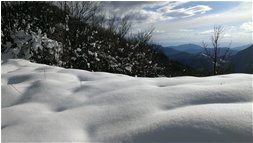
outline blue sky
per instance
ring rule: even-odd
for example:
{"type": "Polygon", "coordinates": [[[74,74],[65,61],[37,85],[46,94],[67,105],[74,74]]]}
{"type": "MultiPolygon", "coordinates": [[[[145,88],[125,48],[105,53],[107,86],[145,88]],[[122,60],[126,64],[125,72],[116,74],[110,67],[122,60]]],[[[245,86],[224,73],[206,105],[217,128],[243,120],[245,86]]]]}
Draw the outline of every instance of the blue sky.
{"type": "Polygon", "coordinates": [[[252,2],[248,1],[184,1],[113,1],[111,2],[104,2],[104,3],[108,10],[108,14],[120,17],[128,16],[132,24],[132,33],[149,30],[151,27],[155,27],[152,39],[153,42],[164,46],[191,43],[200,44],[204,41],[208,42],[212,33],[212,30],[215,25],[222,25],[225,29],[224,37],[221,42],[224,46],[232,40],[232,46],[244,45],[252,42],[252,34],[253,30],[252,25],[252,2]]]}

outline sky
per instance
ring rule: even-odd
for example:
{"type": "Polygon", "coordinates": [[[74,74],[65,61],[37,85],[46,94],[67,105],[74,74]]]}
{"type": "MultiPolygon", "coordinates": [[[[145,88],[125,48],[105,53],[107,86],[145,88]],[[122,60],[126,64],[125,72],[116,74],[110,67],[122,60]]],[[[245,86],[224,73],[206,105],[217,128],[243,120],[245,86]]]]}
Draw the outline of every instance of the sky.
{"type": "Polygon", "coordinates": [[[252,35],[253,31],[252,20],[252,1],[152,1],[108,1],[104,3],[107,15],[114,15],[120,18],[127,16],[132,24],[131,33],[147,31],[154,27],[155,29],[153,33],[152,42],[158,44],[165,46],[185,44],[192,43],[200,45],[203,41],[208,43],[212,34],[213,27],[219,25],[224,27],[225,31],[222,39],[221,44],[225,46],[232,42],[232,47],[249,44],[252,43],[252,35]]]}

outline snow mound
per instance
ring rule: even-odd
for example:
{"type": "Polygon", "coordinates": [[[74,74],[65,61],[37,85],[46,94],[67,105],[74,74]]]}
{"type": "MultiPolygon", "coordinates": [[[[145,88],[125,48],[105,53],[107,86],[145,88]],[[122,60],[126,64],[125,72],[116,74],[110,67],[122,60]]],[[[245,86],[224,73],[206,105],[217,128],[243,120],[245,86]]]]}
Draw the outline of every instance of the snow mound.
{"type": "Polygon", "coordinates": [[[101,72],[91,72],[80,70],[67,69],[39,64],[31,63],[27,61],[18,59],[11,59],[2,62],[2,142],[105,142],[109,143],[120,142],[164,142],[168,143],[183,142],[252,142],[252,75],[246,74],[235,74],[207,77],[203,78],[191,77],[161,78],[140,78],[117,74],[113,74],[101,72]]]}

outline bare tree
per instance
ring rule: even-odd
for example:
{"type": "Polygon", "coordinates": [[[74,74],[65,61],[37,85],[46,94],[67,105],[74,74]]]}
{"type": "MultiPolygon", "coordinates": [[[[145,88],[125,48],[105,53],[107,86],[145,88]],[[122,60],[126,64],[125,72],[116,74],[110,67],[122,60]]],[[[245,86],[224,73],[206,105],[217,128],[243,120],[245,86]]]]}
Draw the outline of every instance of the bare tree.
{"type": "Polygon", "coordinates": [[[147,43],[151,40],[153,31],[156,29],[154,28],[156,27],[152,26],[149,28],[150,29],[144,32],[141,32],[137,33],[136,38],[139,42],[140,43],[147,43]]]}
{"type": "Polygon", "coordinates": [[[120,25],[118,28],[118,33],[121,34],[119,35],[123,37],[126,36],[126,35],[129,31],[131,27],[131,23],[129,21],[128,17],[125,17],[121,20],[120,25]]]}
{"type": "Polygon", "coordinates": [[[96,14],[100,13],[102,10],[102,6],[100,2],[88,1],[77,1],[79,2],[73,1],[62,1],[58,2],[55,2],[55,4],[59,6],[62,10],[66,11],[70,16],[75,18],[81,21],[88,23],[92,22],[92,21],[96,16],[96,14]]]}
{"type": "Polygon", "coordinates": [[[122,18],[118,17],[120,16],[114,15],[109,19],[107,21],[107,29],[112,32],[117,33],[121,38],[125,37],[128,33],[130,29],[132,24],[131,23],[129,19],[130,18],[126,16],[122,18]]]}
{"type": "Polygon", "coordinates": [[[228,46],[223,53],[220,53],[221,51],[220,43],[222,39],[224,36],[225,31],[224,27],[220,26],[214,26],[213,31],[213,33],[211,37],[211,43],[212,47],[210,49],[207,43],[203,42],[202,41],[202,46],[204,50],[204,54],[209,58],[211,59],[213,66],[213,75],[215,75],[222,71],[222,67],[230,55],[230,51],[231,41],[228,46]]]}
{"type": "Polygon", "coordinates": [[[112,17],[107,20],[107,23],[108,27],[107,28],[109,31],[116,32],[118,28],[117,20],[117,16],[115,15],[112,16],[112,17]]]}

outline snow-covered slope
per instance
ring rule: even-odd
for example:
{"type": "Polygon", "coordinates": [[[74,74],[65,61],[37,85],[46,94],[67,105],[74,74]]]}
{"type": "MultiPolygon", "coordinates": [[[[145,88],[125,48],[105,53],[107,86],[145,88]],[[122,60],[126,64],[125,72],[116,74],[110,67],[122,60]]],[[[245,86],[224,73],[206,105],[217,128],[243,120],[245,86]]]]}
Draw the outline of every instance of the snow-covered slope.
{"type": "Polygon", "coordinates": [[[100,142],[164,142],[168,143],[183,142],[252,142],[252,75],[246,74],[234,74],[201,78],[191,77],[161,78],[140,78],[100,72],[91,72],[80,70],[66,69],[38,64],[33,63],[23,60],[10,60],[2,62],[2,142],[9,142],[100,142]]]}

